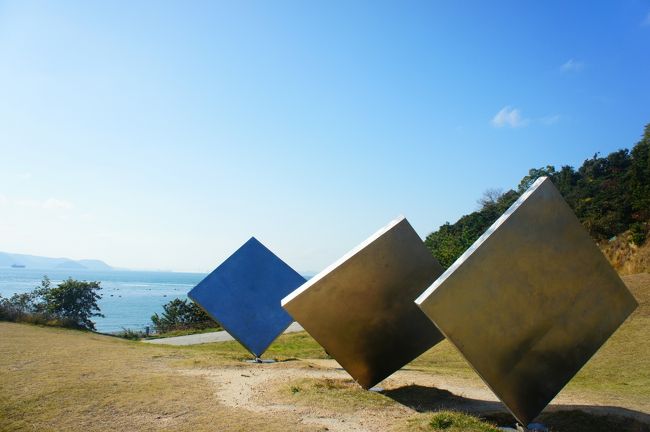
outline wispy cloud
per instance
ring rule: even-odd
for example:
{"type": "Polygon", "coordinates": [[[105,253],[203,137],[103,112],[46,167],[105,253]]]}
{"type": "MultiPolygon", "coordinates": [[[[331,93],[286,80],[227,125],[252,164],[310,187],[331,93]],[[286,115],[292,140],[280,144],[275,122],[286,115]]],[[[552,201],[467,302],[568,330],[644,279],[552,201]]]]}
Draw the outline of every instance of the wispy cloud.
{"type": "Polygon", "coordinates": [[[54,198],[49,198],[43,202],[42,207],[45,209],[69,209],[73,207],[72,203],[68,202],[70,201],[61,200],[54,198]]]}
{"type": "Polygon", "coordinates": [[[31,179],[32,177],[32,173],[30,172],[24,172],[17,175],[18,179],[26,181],[31,179]]]}
{"type": "Polygon", "coordinates": [[[562,65],[561,64],[560,70],[563,72],[577,72],[581,71],[584,67],[584,63],[575,59],[571,58],[562,65]]]}
{"type": "MultiPolygon", "coordinates": [[[[49,198],[44,200],[40,200],[29,198],[11,200],[5,197],[3,202],[7,204],[12,204],[18,207],[29,208],[33,209],[56,210],[66,210],[70,209],[74,207],[72,203],[68,201],[55,198],[49,198]]],[[[0,198],[0,204],[2,202],[0,198]]]]}
{"type": "Polygon", "coordinates": [[[529,119],[524,118],[521,113],[519,109],[510,107],[511,106],[505,106],[492,118],[491,122],[493,126],[499,128],[507,126],[513,128],[517,128],[526,126],[529,122],[529,119]]]}
{"type": "Polygon", "coordinates": [[[642,22],[641,25],[644,26],[650,26],[650,13],[649,11],[645,18],[642,22]]]}
{"type": "Polygon", "coordinates": [[[545,116],[529,118],[523,116],[520,109],[509,106],[505,106],[492,118],[491,122],[494,127],[501,128],[503,127],[518,128],[527,126],[531,124],[539,124],[547,126],[553,125],[559,122],[561,118],[559,114],[550,114],[545,116]]]}

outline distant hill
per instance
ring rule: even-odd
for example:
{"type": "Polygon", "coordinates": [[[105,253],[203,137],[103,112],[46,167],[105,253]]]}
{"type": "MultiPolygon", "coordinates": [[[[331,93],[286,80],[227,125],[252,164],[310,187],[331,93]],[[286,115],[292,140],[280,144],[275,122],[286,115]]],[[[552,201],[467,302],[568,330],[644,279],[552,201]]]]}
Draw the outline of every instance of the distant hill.
{"type": "Polygon", "coordinates": [[[32,269],[53,270],[61,269],[62,270],[80,270],[103,271],[109,271],[114,268],[100,260],[93,260],[89,259],[81,260],[74,260],[67,258],[53,258],[29,255],[0,252],[0,268],[12,267],[23,267],[32,269]]]}

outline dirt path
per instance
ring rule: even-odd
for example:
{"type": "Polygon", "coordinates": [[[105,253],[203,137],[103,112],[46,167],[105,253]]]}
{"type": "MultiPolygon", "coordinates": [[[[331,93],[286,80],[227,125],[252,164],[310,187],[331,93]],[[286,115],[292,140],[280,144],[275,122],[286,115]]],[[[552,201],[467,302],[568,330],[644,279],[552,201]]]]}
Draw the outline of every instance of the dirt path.
{"type": "MultiPolygon", "coordinates": [[[[329,431],[371,432],[388,430],[398,420],[408,418],[416,413],[448,409],[479,414],[506,412],[505,408],[485,385],[478,381],[465,378],[446,376],[411,370],[400,370],[381,383],[382,394],[398,402],[377,408],[370,407],[355,411],[328,409],[325,402],[321,407],[317,402],[309,406],[291,404],[284,398],[278,398],[278,389],[296,380],[307,378],[349,380],[349,375],[332,360],[302,360],[270,364],[245,364],[217,369],[183,370],[183,374],[203,376],[214,384],[215,392],[220,402],[226,406],[276,417],[292,418],[296,423],[329,431]]],[[[646,422],[650,421],[650,415],[611,406],[607,400],[595,400],[588,397],[561,393],[547,410],[580,409],[601,415],[610,414],[636,418],[646,422]]]]}
{"type": "Polygon", "coordinates": [[[337,412],[319,407],[308,407],[289,404],[274,400],[273,393],[277,387],[297,379],[312,378],[349,379],[348,375],[342,370],[305,367],[305,362],[300,365],[289,365],[285,363],[267,364],[254,364],[247,366],[223,368],[218,370],[184,370],[185,374],[204,376],[214,383],[217,397],[226,406],[274,416],[293,416],[298,423],[308,426],[317,426],[320,430],[361,432],[380,431],[385,430],[385,426],[396,416],[404,416],[410,412],[409,408],[398,406],[389,413],[379,413],[375,410],[361,410],[353,413],[337,412]]]}
{"type": "Polygon", "coordinates": [[[215,389],[218,399],[226,406],[274,416],[294,416],[300,424],[319,426],[321,430],[363,432],[386,431],[396,419],[409,417],[419,411],[430,411],[444,408],[476,413],[502,411],[503,407],[486,387],[470,386],[466,380],[431,375],[413,371],[400,371],[382,383],[383,393],[400,403],[377,409],[363,409],[353,412],[339,411],[317,406],[300,406],[274,400],[275,389],[292,381],[307,378],[349,380],[349,375],[332,360],[320,361],[306,361],[233,367],[216,370],[190,370],[183,373],[204,376],[215,384],[215,389]]]}

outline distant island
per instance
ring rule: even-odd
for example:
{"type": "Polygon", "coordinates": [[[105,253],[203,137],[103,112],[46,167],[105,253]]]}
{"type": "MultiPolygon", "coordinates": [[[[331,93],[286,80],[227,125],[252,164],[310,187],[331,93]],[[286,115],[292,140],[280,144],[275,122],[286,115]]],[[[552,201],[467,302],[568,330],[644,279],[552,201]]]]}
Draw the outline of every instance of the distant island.
{"type": "Polygon", "coordinates": [[[0,252],[0,268],[10,268],[21,269],[23,268],[49,270],[79,270],[102,271],[110,271],[115,269],[101,260],[88,259],[78,260],[74,260],[67,258],[54,258],[20,254],[16,254],[4,252],[0,252]]]}

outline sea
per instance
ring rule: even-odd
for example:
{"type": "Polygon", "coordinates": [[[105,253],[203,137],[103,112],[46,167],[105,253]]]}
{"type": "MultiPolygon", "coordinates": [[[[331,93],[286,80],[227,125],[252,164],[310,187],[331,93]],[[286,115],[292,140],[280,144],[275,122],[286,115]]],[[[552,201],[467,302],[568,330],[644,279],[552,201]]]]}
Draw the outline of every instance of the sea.
{"type": "Polygon", "coordinates": [[[134,271],[113,270],[109,271],[71,270],[43,270],[24,268],[0,268],[0,296],[9,297],[14,294],[29,292],[39,285],[44,275],[49,277],[53,285],[71,277],[78,280],[99,281],[102,288],[98,293],[103,297],[97,303],[105,318],[97,317],[92,319],[95,323],[97,331],[104,333],[114,333],[125,329],[142,330],[151,325],[151,315],[163,312],[163,305],[176,298],[186,299],[189,291],[207,275],[198,273],[134,271]]]}

